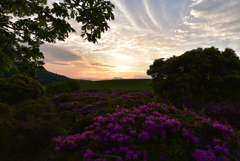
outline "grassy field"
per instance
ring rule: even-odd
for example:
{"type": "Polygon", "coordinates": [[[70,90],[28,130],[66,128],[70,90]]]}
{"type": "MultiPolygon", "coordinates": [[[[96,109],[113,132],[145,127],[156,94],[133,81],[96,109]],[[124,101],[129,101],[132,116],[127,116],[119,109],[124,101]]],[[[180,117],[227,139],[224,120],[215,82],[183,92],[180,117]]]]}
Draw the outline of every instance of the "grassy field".
{"type": "Polygon", "coordinates": [[[122,90],[135,90],[148,91],[152,91],[151,87],[148,83],[150,82],[150,79],[124,79],[122,80],[111,80],[97,81],[85,82],[81,82],[82,90],[102,89],[122,90]]]}

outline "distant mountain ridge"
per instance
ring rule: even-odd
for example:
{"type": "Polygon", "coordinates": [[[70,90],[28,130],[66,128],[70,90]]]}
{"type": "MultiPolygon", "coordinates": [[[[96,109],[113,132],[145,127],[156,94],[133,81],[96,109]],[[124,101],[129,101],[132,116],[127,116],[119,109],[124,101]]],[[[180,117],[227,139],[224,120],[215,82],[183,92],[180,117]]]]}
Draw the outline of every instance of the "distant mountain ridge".
{"type": "MultiPolygon", "coordinates": [[[[66,76],[53,73],[46,70],[42,70],[44,71],[37,71],[37,75],[36,77],[32,77],[28,74],[24,74],[22,75],[26,75],[28,77],[38,81],[41,84],[45,86],[49,84],[51,84],[55,82],[63,82],[68,79],[72,79],[67,77],[66,76]]],[[[0,76],[0,78],[9,78],[16,74],[21,74],[23,73],[17,73],[17,71],[13,68],[8,71],[10,72],[5,71],[3,77],[0,76]]],[[[89,81],[91,80],[74,79],[75,80],[80,82],[84,82],[89,81]]]]}

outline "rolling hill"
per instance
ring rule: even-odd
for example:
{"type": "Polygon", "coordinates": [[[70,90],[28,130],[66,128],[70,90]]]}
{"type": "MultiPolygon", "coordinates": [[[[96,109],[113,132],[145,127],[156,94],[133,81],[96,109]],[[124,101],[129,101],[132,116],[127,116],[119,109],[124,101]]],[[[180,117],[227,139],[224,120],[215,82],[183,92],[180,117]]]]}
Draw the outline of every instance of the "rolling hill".
{"type": "MultiPolygon", "coordinates": [[[[37,75],[36,77],[32,77],[28,74],[22,74],[24,75],[25,75],[35,80],[39,81],[39,83],[43,85],[44,86],[45,86],[52,83],[57,82],[62,82],[68,79],[72,79],[65,76],[53,73],[46,70],[42,70],[44,71],[37,71],[37,75]]],[[[0,78],[9,78],[14,75],[17,74],[18,74],[16,70],[15,69],[11,69],[9,72],[5,71],[3,77],[0,76],[0,78]]],[[[90,80],[74,79],[75,80],[80,81],[78,82],[83,82],[88,81],[90,80]]],[[[21,74],[23,73],[19,73],[21,74]]]]}

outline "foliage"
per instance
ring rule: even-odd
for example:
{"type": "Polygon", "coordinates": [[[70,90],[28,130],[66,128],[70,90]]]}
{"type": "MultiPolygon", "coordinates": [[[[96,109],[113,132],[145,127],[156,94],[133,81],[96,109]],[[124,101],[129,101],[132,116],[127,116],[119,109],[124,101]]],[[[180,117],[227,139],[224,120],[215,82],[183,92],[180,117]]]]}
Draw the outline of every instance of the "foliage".
{"type": "Polygon", "coordinates": [[[239,138],[231,127],[231,126],[220,124],[216,121],[212,121],[211,119],[199,116],[195,113],[189,110],[182,111],[177,109],[173,106],[169,107],[164,104],[154,103],[148,103],[147,105],[141,106],[132,110],[128,110],[117,106],[115,112],[106,114],[108,116],[98,116],[93,119],[93,124],[85,128],[83,132],[67,136],[59,136],[55,139],[56,147],[56,153],[60,153],[59,157],[64,158],[72,157],[76,160],[120,160],[159,160],[163,159],[168,160],[198,160],[198,155],[202,155],[202,160],[206,160],[210,155],[217,160],[229,158],[235,159],[237,153],[232,152],[232,147],[239,138]],[[204,130],[209,134],[205,135],[204,130]],[[206,142],[207,138],[211,140],[206,142]],[[229,141],[233,138],[233,142],[229,141]]]}
{"type": "Polygon", "coordinates": [[[46,99],[45,98],[45,102],[41,102],[38,100],[29,100],[21,102],[12,106],[14,110],[14,117],[19,120],[26,122],[28,122],[37,119],[43,113],[49,112],[52,110],[49,107],[49,103],[53,102],[46,99]]]}
{"type": "Polygon", "coordinates": [[[43,53],[38,49],[43,42],[54,43],[58,40],[63,41],[68,37],[70,32],[76,32],[66,20],[73,19],[82,25],[82,31],[81,36],[89,41],[94,43],[101,38],[101,33],[109,29],[107,22],[114,19],[113,10],[114,6],[110,1],[100,0],[87,0],[83,1],[77,0],[65,0],[62,2],[53,2],[51,9],[47,4],[48,0],[40,0],[36,1],[28,0],[21,0],[17,1],[13,0],[0,1],[0,75],[3,75],[4,70],[8,70],[13,67],[21,72],[26,72],[33,76],[36,76],[36,70],[43,70],[44,62],[41,60],[44,59],[43,53]]]}
{"type": "Polygon", "coordinates": [[[54,100],[55,106],[56,107],[57,107],[61,104],[63,103],[70,102],[72,97],[71,95],[64,93],[66,94],[63,94],[56,96],[54,100]]]}
{"type": "Polygon", "coordinates": [[[240,127],[237,121],[240,116],[239,109],[240,102],[237,98],[235,104],[231,104],[228,100],[219,98],[215,100],[207,97],[203,102],[196,100],[192,97],[187,97],[178,101],[175,107],[170,104],[166,104],[158,97],[153,97],[151,92],[119,90],[92,90],[90,91],[76,91],[64,94],[50,95],[46,95],[36,100],[32,100],[21,102],[12,106],[12,115],[5,122],[4,126],[5,128],[0,138],[0,160],[14,160],[18,161],[22,160],[26,161],[37,160],[95,160],[139,160],[201,160],[206,160],[209,156],[214,160],[240,160],[240,144],[239,140],[240,136],[240,127]],[[189,108],[194,105],[207,108],[205,116],[196,113],[189,108]],[[57,107],[55,100],[59,98],[59,104],[57,107]],[[17,124],[11,121],[17,118],[17,124]],[[225,109],[229,114],[225,116],[225,109]],[[186,105],[182,111],[182,105],[186,105]],[[228,118],[231,114],[234,118],[228,118]],[[24,119],[24,112],[27,119],[24,119]],[[219,115],[222,115],[221,120],[219,115]]]}
{"type": "Polygon", "coordinates": [[[0,103],[0,149],[2,149],[7,143],[7,139],[9,138],[9,134],[10,134],[13,127],[16,123],[16,120],[14,119],[13,118],[12,110],[10,106],[6,104],[2,103],[0,103]]]}
{"type": "Polygon", "coordinates": [[[77,80],[68,79],[68,80],[63,81],[65,82],[59,82],[53,83],[47,86],[46,89],[46,93],[54,95],[55,94],[57,94],[67,92],[72,92],[76,90],[80,91],[81,89],[81,87],[80,82],[76,81],[77,80]]]}
{"type": "Polygon", "coordinates": [[[28,77],[23,75],[18,74],[16,75],[15,75],[10,78],[0,78],[0,102],[10,104],[12,105],[13,104],[26,100],[36,99],[44,95],[45,94],[45,90],[44,89],[40,83],[28,77]]]}
{"type": "Polygon", "coordinates": [[[3,117],[11,117],[12,115],[12,110],[9,105],[2,103],[0,103],[0,116],[3,117]]]}
{"type": "Polygon", "coordinates": [[[85,116],[82,116],[82,117],[78,119],[72,127],[69,133],[73,135],[74,134],[78,133],[82,133],[84,132],[84,128],[89,126],[92,125],[93,121],[92,119],[94,119],[88,115],[85,116]]]}
{"type": "Polygon", "coordinates": [[[151,85],[155,94],[158,95],[165,95],[169,97],[179,97],[187,95],[200,96],[206,95],[219,96],[223,96],[227,97],[239,95],[240,93],[240,62],[239,58],[232,49],[228,48],[221,52],[215,47],[207,48],[204,49],[200,48],[185,52],[185,53],[179,56],[175,56],[165,59],[156,59],[147,71],[148,75],[152,76],[151,85]]]}

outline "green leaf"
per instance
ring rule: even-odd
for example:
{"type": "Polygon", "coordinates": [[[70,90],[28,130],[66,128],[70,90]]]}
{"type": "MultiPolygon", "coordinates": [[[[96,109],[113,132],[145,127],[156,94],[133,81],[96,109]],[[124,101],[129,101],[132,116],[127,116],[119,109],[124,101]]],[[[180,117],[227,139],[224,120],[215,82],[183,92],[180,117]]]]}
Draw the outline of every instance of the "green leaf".
{"type": "Polygon", "coordinates": [[[8,58],[6,58],[8,63],[14,68],[16,69],[17,68],[12,60],[9,59],[11,58],[6,57],[8,58]]]}
{"type": "Polygon", "coordinates": [[[74,18],[75,16],[73,10],[71,13],[71,18],[74,18]]]}
{"type": "Polygon", "coordinates": [[[94,0],[88,0],[89,3],[92,8],[94,1],[94,0]]]}
{"type": "MultiPolygon", "coordinates": [[[[44,42],[54,43],[58,40],[63,41],[67,38],[70,32],[76,32],[65,19],[74,19],[83,25],[82,29],[84,32],[80,35],[89,41],[94,43],[101,38],[101,33],[108,29],[106,21],[109,20],[109,17],[114,18],[112,11],[113,5],[110,1],[94,0],[79,1],[65,0],[62,2],[55,2],[51,7],[47,6],[47,0],[40,0],[36,1],[30,0],[18,0],[17,3],[6,3],[1,9],[1,22],[17,29],[10,32],[8,28],[2,28],[0,36],[0,40],[10,45],[0,44],[1,53],[8,53],[9,58],[1,56],[1,74],[5,70],[12,68],[16,68],[20,71],[33,74],[32,70],[39,68],[43,65],[39,60],[43,58],[38,46],[44,42]],[[93,31],[94,29],[101,27],[100,30],[93,31]],[[18,60],[16,63],[17,67],[16,67],[13,60],[18,60]],[[28,17],[35,15],[33,19],[28,17]],[[106,16],[106,11],[110,15],[106,16]],[[85,31],[89,29],[89,34],[85,31]]],[[[11,2],[14,0],[9,0],[7,1],[11,2]]]]}
{"type": "Polygon", "coordinates": [[[115,18],[113,13],[109,14],[111,15],[111,19],[114,20],[115,18]]]}

